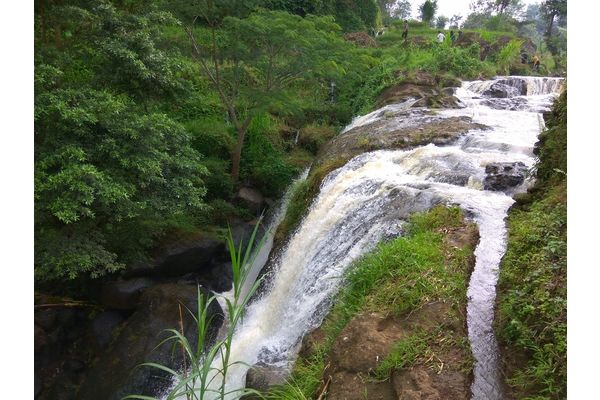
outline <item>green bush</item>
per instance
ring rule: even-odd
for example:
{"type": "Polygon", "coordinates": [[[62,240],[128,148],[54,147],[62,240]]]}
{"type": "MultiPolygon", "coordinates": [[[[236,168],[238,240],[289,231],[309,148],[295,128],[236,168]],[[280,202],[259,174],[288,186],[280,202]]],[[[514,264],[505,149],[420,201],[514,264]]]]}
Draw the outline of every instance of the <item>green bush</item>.
{"type": "Polygon", "coordinates": [[[335,135],[335,131],[332,127],[328,125],[323,125],[311,124],[304,127],[300,130],[299,140],[299,144],[311,152],[316,155],[321,146],[328,141],[335,135]]]}
{"type": "Polygon", "coordinates": [[[486,65],[479,58],[479,44],[474,44],[467,48],[453,47],[444,44],[431,48],[432,56],[425,65],[424,69],[436,74],[438,73],[445,72],[468,79],[474,79],[487,69],[486,65]]]}
{"type": "Polygon", "coordinates": [[[285,155],[283,151],[280,147],[282,144],[277,131],[277,126],[272,117],[265,113],[255,116],[249,128],[244,149],[242,153],[242,170],[241,175],[242,179],[249,181],[259,190],[267,196],[271,196],[275,197],[281,195],[285,189],[290,183],[299,170],[290,165],[285,162],[285,155]]]}

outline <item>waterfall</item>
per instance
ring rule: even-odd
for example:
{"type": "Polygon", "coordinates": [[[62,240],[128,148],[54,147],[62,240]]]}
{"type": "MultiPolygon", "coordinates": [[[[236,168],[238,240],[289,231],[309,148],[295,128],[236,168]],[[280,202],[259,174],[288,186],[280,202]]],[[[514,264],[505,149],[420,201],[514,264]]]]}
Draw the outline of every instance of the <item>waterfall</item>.
{"type": "MultiPolygon", "coordinates": [[[[473,399],[501,400],[502,394],[498,366],[498,350],[492,327],[498,266],[506,247],[506,228],[504,220],[513,201],[512,194],[526,189],[531,182],[529,177],[516,186],[499,191],[483,190],[488,176],[486,167],[495,163],[533,168],[535,161],[532,150],[540,130],[540,113],[548,110],[562,83],[557,79],[522,77],[500,77],[492,81],[466,82],[455,92],[465,108],[438,111],[444,117],[467,116],[491,129],[475,129],[465,134],[452,145],[442,147],[431,144],[413,149],[392,151],[382,150],[359,155],[326,177],[307,214],[272,265],[274,274],[263,292],[249,305],[245,318],[236,330],[231,351],[231,360],[244,362],[230,369],[227,379],[228,390],[244,387],[248,366],[258,363],[290,369],[296,357],[303,336],[321,324],[343,280],[344,274],[353,261],[373,249],[378,242],[402,235],[404,224],[413,213],[427,210],[437,204],[457,204],[479,225],[480,241],[475,252],[476,264],[469,284],[467,318],[470,342],[475,360],[474,381],[472,387],[473,399]],[[488,98],[483,93],[502,79],[513,87],[526,87],[529,94],[500,99],[488,98]]],[[[382,130],[382,121],[392,127],[398,124],[396,117],[387,115],[385,111],[411,108],[414,99],[403,103],[387,106],[354,120],[344,131],[378,122],[377,130],[382,130]]]]}

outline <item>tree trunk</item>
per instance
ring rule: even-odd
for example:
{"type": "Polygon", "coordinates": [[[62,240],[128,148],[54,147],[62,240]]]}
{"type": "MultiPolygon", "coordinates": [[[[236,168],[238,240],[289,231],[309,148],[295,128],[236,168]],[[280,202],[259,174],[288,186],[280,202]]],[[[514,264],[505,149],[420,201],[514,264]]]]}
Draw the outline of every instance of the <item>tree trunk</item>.
{"type": "Polygon", "coordinates": [[[551,37],[554,20],[556,16],[556,13],[553,13],[550,15],[548,27],[546,33],[546,37],[549,38],[551,37]]]}
{"type": "Polygon", "coordinates": [[[54,37],[55,47],[59,49],[63,48],[62,47],[62,32],[60,24],[57,23],[54,28],[54,37]]]}
{"type": "Polygon", "coordinates": [[[237,127],[238,135],[237,142],[232,154],[232,165],[231,176],[234,183],[237,183],[239,179],[240,165],[241,158],[241,154],[247,129],[247,127],[237,127]]]}

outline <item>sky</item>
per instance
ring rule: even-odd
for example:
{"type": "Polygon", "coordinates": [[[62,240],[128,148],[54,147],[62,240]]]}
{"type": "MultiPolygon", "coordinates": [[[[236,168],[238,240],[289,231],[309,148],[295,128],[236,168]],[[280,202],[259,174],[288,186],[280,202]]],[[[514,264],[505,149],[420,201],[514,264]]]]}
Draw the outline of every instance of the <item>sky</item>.
{"type": "MultiPolygon", "coordinates": [[[[449,18],[456,14],[463,15],[463,21],[470,12],[469,6],[472,0],[438,0],[438,9],[436,15],[437,16],[443,15],[449,18]]],[[[420,5],[425,1],[423,0],[411,0],[413,12],[412,17],[418,19],[420,14],[418,9],[420,5]]],[[[529,4],[541,3],[541,0],[522,0],[526,7],[529,4]]]]}

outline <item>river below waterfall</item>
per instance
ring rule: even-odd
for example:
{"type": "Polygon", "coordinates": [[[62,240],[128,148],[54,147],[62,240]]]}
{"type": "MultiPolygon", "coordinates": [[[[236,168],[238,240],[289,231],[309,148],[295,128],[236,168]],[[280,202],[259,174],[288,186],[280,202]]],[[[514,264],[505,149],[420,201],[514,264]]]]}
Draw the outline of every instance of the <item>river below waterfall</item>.
{"type": "MultiPolygon", "coordinates": [[[[498,265],[505,251],[506,241],[505,217],[513,202],[512,195],[527,188],[531,181],[529,177],[514,180],[505,187],[490,187],[490,172],[525,173],[535,165],[533,147],[543,126],[541,113],[549,109],[561,85],[559,78],[500,77],[490,81],[466,82],[455,91],[464,108],[435,111],[443,117],[466,116],[490,128],[469,131],[451,145],[439,146],[431,144],[409,150],[382,150],[359,155],[326,177],[306,216],[271,265],[272,277],[248,308],[246,316],[235,333],[231,351],[231,360],[244,362],[231,368],[227,377],[228,390],[244,387],[248,365],[260,364],[290,370],[296,357],[303,336],[321,324],[343,280],[344,274],[352,262],[374,248],[378,242],[401,236],[404,224],[413,213],[427,210],[437,204],[457,204],[479,225],[480,241],[475,251],[476,263],[468,289],[468,328],[475,364],[472,399],[502,399],[498,362],[498,348],[492,329],[498,265]],[[489,97],[498,86],[504,87],[507,98],[489,97]]],[[[356,127],[386,120],[390,127],[399,125],[399,118],[410,119],[412,101],[395,106],[407,111],[400,116],[388,117],[381,109],[357,119],[344,132],[356,127]]]]}

